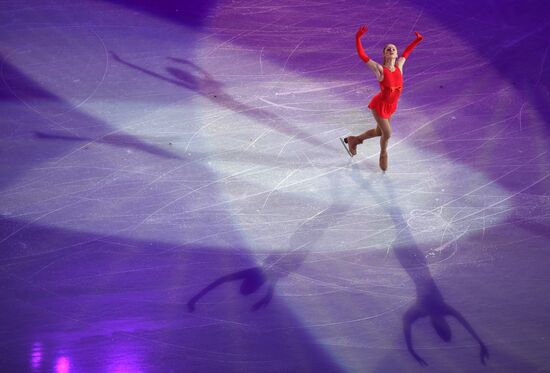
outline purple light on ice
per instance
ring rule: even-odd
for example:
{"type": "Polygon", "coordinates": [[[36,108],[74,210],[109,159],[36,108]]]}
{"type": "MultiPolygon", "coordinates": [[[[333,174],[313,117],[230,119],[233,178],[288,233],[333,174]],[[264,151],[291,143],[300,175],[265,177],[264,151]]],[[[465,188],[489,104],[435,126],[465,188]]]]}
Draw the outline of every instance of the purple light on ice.
{"type": "Polygon", "coordinates": [[[58,373],[69,373],[70,371],[70,362],[69,358],[68,358],[64,356],[58,358],[55,367],[55,372],[58,373]]]}
{"type": "Polygon", "coordinates": [[[112,370],[110,370],[110,372],[115,373],[142,373],[142,371],[134,367],[121,366],[117,366],[112,370]]]}
{"type": "Polygon", "coordinates": [[[138,352],[135,345],[126,343],[118,343],[113,345],[108,357],[109,364],[107,368],[109,372],[116,373],[141,373],[144,371],[139,368],[142,362],[140,354],[138,352]]]}
{"type": "Polygon", "coordinates": [[[39,342],[35,342],[33,345],[32,349],[31,358],[32,368],[37,370],[40,366],[42,361],[43,354],[42,349],[42,344],[39,342]]]}

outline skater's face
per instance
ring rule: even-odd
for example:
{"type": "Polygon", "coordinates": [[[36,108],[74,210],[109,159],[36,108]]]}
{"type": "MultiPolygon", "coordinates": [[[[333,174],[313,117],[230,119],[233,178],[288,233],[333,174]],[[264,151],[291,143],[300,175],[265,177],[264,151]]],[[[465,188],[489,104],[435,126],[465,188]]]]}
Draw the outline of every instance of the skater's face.
{"type": "Polygon", "coordinates": [[[395,45],[393,44],[387,44],[384,48],[383,50],[384,58],[396,58],[397,56],[397,49],[395,45]]]}

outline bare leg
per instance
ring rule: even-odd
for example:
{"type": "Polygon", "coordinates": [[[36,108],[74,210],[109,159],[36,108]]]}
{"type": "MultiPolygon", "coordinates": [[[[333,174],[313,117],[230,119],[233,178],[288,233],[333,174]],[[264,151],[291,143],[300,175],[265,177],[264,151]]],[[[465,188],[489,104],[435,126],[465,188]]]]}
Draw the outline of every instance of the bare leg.
{"type": "Polygon", "coordinates": [[[356,137],[361,141],[362,144],[363,140],[369,139],[373,137],[377,137],[382,135],[382,132],[378,126],[376,128],[372,129],[369,130],[363,133],[356,137]]]}
{"type": "Polygon", "coordinates": [[[374,137],[380,136],[382,135],[382,131],[380,129],[378,125],[377,127],[369,130],[357,136],[350,136],[345,138],[344,141],[348,144],[349,148],[351,154],[354,155],[356,154],[356,149],[357,145],[362,144],[364,140],[374,137]]]}
{"type": "Polygon", "coordinates": [[[377,123],[377,127],[381,132],[380,146],[381,148],[379,163],[380,167],[383,171],[386,171],[388,164],[387,145],[389,140],[391,136],[391,128],[389,119],[382,118],[373,110],[371,110],[374,117],[377,123]]]}

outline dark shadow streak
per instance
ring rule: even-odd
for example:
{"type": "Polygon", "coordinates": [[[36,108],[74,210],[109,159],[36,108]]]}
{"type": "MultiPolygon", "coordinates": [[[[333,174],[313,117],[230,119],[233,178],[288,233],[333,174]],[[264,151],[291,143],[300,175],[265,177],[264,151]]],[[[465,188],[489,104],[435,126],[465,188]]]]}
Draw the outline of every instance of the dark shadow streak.
{"type": "MultiPolygon", "coordinates": [[[[103,135],[107,132],[113,132],[113,127],[107,123],[90,115],[74,110],[72,105],[62,98],[43,88],[0,55],[1,66],[0,101],[21,103],[7,107],[7,116],[18,125],[6,129],[3,134],[8,137],[12,132],[27,137],[29,133],[33,133],[36,137],[46,139],[56,139],[80,141],[101,141],[113,144],[120,142],[132,144],[132,147],[141,151],[171,159],[183,159],[175,153],[167,151],[145,143],[138,138],[128,134],[103,135]],[[78,128],[65,129],[57,123],[33,108],[30,104],[38,102],[63,114],[63,122],[78,123],[78,128]],[[66,133],[48,134],[39,130],[56,126],[66,133]],[[81,136],[84,132],[88,136],[81,136]]],[[[8,159],[9,166],[4,169],[3,176],[0,180],[0,185],[3,185],[15,178],[27,168],[33,168],[37,161],[35,156],[29,156],[36,151],[35,144],[31,141],[20,142],[21,145],[11,149],[4,159],[8,159]],[[17,161],[12,163],[8,156],[17,161]]],[[[41,149],[41,159],[54,159],[73,149],[58,146],[41,149]]]]}
{"type": "Polygon", "coordinates": [[[351,205],[339,203],[338,175],[331,175],[330,178],[333,203],[326,209],[303,222],[289,239],[289,251],[269,255],[261,266],[257,266],[222,276],[211,283],[190,299],[187,305],[190,312],[194,312],[196,302],[208,293],[226,282],[242,281],[239,294],[247,296],[257,291],[265,284],[267,288],[265,296],[254,304],[251,309],[255,311],[268,305],[271,301],[276,283],[281,279],[298,270],[314,246],[320,239],[328,228],[336,223],[350,209],[351,205]]]}
{"type": "Polygon", "coordinates": [[[208,293],[224,283],[234,281],[242,281],[240,288],[240,294],[246,296],[256,292],[265,284],[267,287],[265,296],[254,304],[251,309],[255,311],[266,306],[271,302],[275,286],[280,279],[286,277],[291,273],[296,271],[302,265],[309,253],[314,243],[318,241],[322,234],[320,233],[311,238],[311,231],[326,228],[332,213],[330,208],[316,217],[302,225],[293,235],[290,239],[290,245],[291,249],[286,252],[272,254],[267,257],[261,265],[239,271],[220,277],[207,286],[190,299],[187,305],[190,312],[194,312],[196,302],[208,293]],[[302,242],[305,238],[306,242],[302,242]]]}
{"type": "MultiPolygon", "coordinates": [[[[201,280],[205,270],[203,266],[226,266],[228,262],[250,261],[247,248],[237,244],[232,248],[211,246],[186,245],[177,251],[173,251],[173,243],[133,239],[129,237],[82,232],[68,229],[38,226],[0,216],[0,237],[6,237],[1,244],[3,254],[0,260],[0,297],[5,300],[3,311],[0,316],[4,337],[0,342],[0,365],[10,371],[27,371],[29,343],[43,336],[43,349],[53,353],[43,355],[43,364],[55,364],[53,352],[60,346],[66,346],[66,353],[86,371],[105,371],[108,360],[93,358],[99,356],[110,357],[109,352],[122,342],[114,336],[124,335],[124,340],[140,346],[138,353],[141,369],[147,371],[171,371],[174,366],[187,366],[192,371],[222,370],[238,366],[243,367],[240,355],[227,354],[225,361],[219,362],[220,353],[204,347],[231,342],[233,338],[246,339],[249,348],[246,352],[251,359],[258,358],[270,360],[289,371],[343,371],[311,336],[301,328],[293,328],[283,334],[251,332],[252,328],[233,328],[234,335],[219,325],[204,326],[202,318],[182,317],[179,297],[163,303],[161,299],[175,287],[189,289],[190,284],[201,280]],[[132,327],[130,331],[118,322],[126,320],[132,327]],[[77,335],[78,345],[73,343],[77,335]]],[[[252,320],[250,324],[258,328],[266,328],[272,324],[290,326],[301,325],[285,305],[279,305],[269,318],[252,320]]]]}
{"type": "Polygon", "coordinates": [[[34,131],[35,137],[40,139],[72,141],[78,142],[101,143],[120,147],[133,148],[145,153],[147,153],[169,159],[183,159],[183,158],[171,152],[163,150],[157,146],[150,145],[145,143],[133,136],[125,134],[118,134],[108,135],[97,138],[82,137],[40,132],[41,131],[34,131]]]}
{"type": "Polygon", "coordinates": [[[291,138],[302,140],[314,146],[322,146],[326,147],[327,145],[313,138],[311,134],[300,130],[286,121],[286,119],[282,117],[260,108],[242,103],[236,100],[231,96],[223,91],[223,84],[213,78],[208,72],[191,62],[183,59],[168,57],[169,60],[189,66],[194,73],[171,67],[167,67],[166,70],[172,77],[160,74],[124,60],[115,53],[111,51],[110,53],[113,59],[125,65],[143,73],[186,89],[192,90],[218,104],[236,113],[245,115],[250,118],[254,119],[276,131],[282,133],[291,138]]]}
{"type": "Polygon", "coordinates": [[[217,0],[162,0],[158,1],[144,0],[102,0],[117,5],[121,5],[134,10],[151,14],[157,17],[162,17],[171,21],[177,24],[182,24],[193,27],[198,28],[202,27],[209,14],[216,8],[217,0]]]}

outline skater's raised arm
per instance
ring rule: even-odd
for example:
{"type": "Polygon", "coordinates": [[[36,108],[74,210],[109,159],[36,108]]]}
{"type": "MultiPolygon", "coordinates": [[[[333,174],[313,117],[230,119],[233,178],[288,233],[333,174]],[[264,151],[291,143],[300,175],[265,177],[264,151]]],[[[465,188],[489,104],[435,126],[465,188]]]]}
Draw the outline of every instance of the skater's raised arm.
{"type": "Polygon", "coordinates": [[[271,300],[273,295],[274,287],[273,285],[270,285],[266,294],[262,299],[257,302],[252,306],[252,310],[255,311],[263,307],[265,307],[269,304],[271,300]]]}
{"type": "Polygon", "coordinates": [[[215,288],[226,282],[238,280],[245,278],[251,270],[255,270],[255,268],[251,268],[227,275],[221,277],[214,281],[203,289],[189,300],[187,304],[189,312],[194,312],[195,307],[195,303],[201,298],[215,288]]]}
{"type": "Polygon", "coordinates": [[[125,65],[134,69],[142,72],[146,74],[165,81],[176,84],[177,85],[182,86],[182,83],[180,81],[173,79],[170,78],[157,73],[150,70],[148,70],[140,66],[136,65],[124,60],[115,53],[111,51],[110,50],[110,54],[112,58],[112,59],[125,65]]]}
{"type": "Polygon", "coordinates": [[[383,72],[383,68],[379,64],[372,60],[370,58],[365,52],[362,46],[361,42],[361,38],[368,30],[367,26],[361,26],[358,30],[356,34],[356,46],[357,52],[359,56],[368,66],[373,72],[378,80],[382,80],[381,79],[383,72]]]}
{"type": "Polygon", "coordinates": [[[426,366],[428,365],[415,351],[412,344],[411,327],[416,320],[424,315],[417,305],[415,304],[407,311],[403,317],[403,328],[406,342],[408,350],[418,362],[420,364],[426,366]]]}
{"type": "Polygon", "coordinates": [[[447,304],[447,308],[446,312],[451,316],[455,317],[460,323],[472,336],[480,345],[480,359],[482,364],[484,365],[486,364],[485,360],[489,358],[489,353],[487,348],[481,339],[465,318],[457,311],[453,308],[447,304]]]}
{"type": "Polygon", "coordinates": [[[190,66],[195,70],[201,74],[204,78],[209,80],[213,80],[209,73],[205,70],[199,66],[192,62],[184,59],[172,57],[167,57],[168,60],[190,66]]]}
{"type": "Polygon", "coordinates": [[[401,56],[397,59],[396,64],[401,70],[406,60],[409,56],[412,51],[416,46],[419,42],[423,40],[423,36],[419,33],[415,31],[416,37],[416,39],[409,44],[404,51],[401,56]]]}

